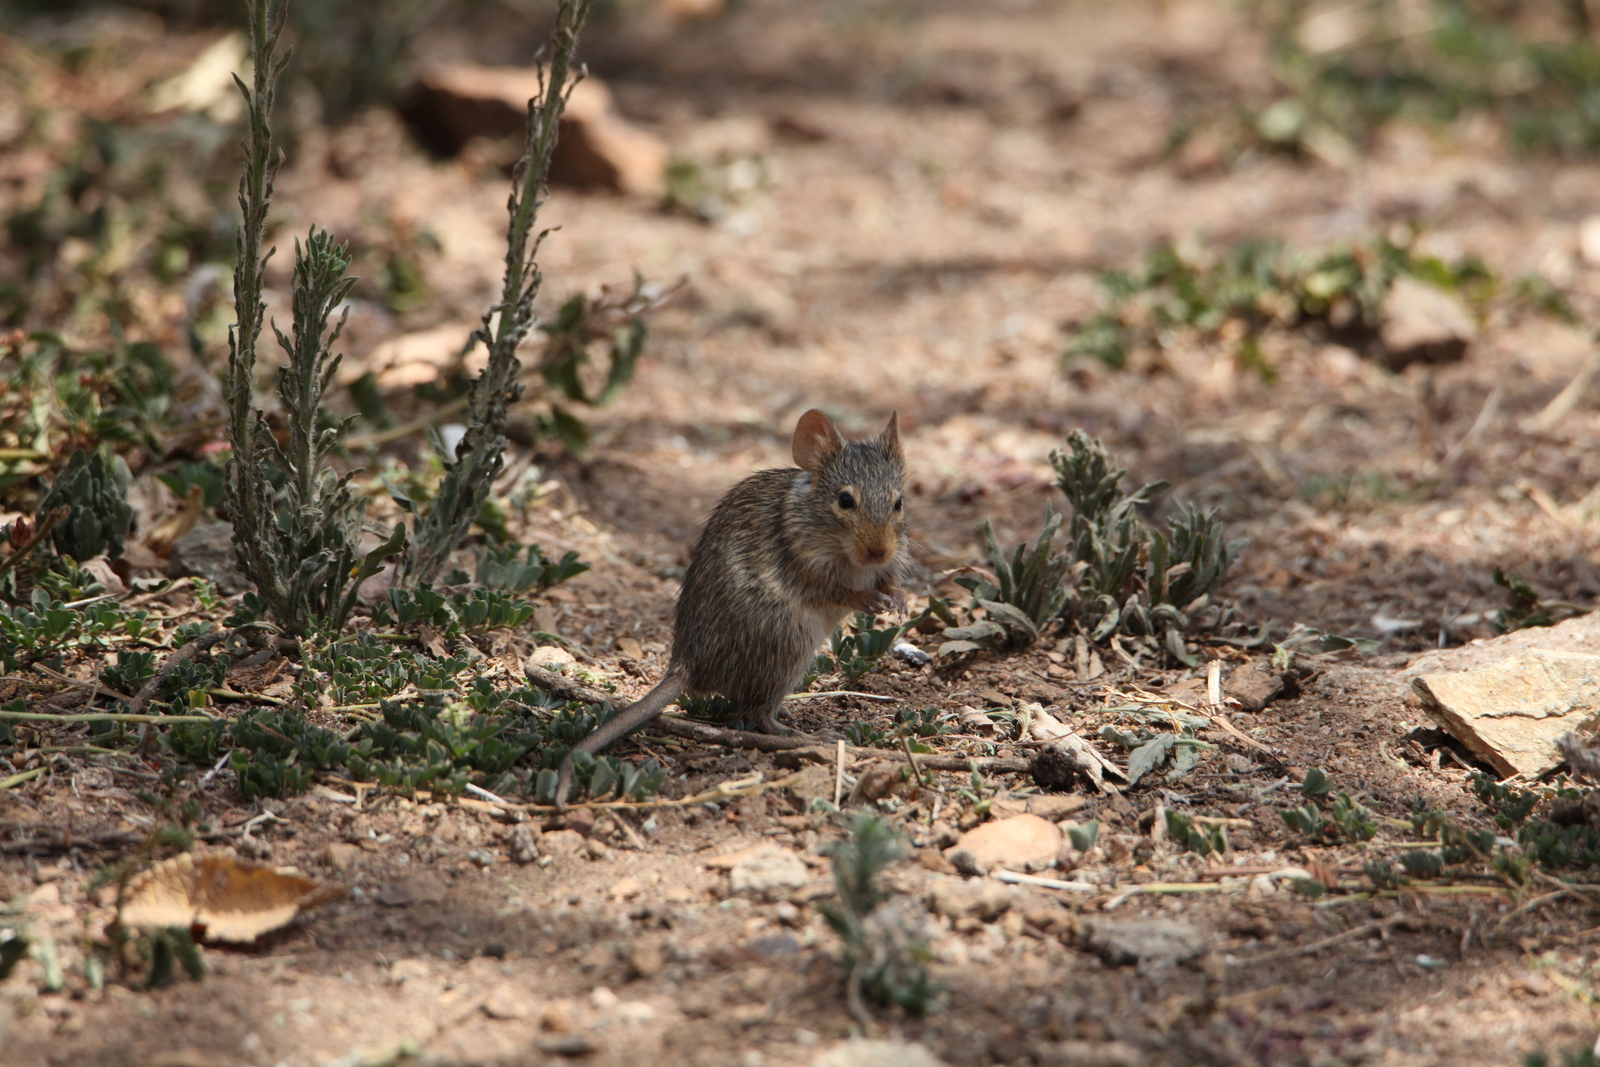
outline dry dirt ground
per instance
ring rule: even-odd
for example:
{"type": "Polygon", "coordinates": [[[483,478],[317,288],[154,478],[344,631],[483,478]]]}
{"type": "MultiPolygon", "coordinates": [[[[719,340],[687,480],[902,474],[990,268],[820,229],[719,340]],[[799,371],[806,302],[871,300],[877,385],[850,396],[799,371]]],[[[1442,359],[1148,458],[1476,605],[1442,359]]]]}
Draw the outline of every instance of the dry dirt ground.
{"type": "MultiPolygon", "coordinates": [[[[640,694],[663,670],[674,575],[696,524],[723,488],[750,470],[782,463],[795,417],[817,405],[864,433],[898,410],[910,459],[909,512],[926,581],[978,558],[982,520],[993,518],[1004,543],[1033,534],[1055,491],[1046,457],[1077,426],[1103,439],[1136,484],[1165,477],[1173,498],[1214,506],[1248,546],[1223,594],[1280,640],[1295,623],[1383,642],[1366,660],[1304,658],[1286,695],[1234,720],[1263,750],[1210,730],[1218,749],[1190,777],[1084,801],[1068,818],[1101,820],[1105,857],[1087,862],[1092,894],[1017,886],[1003,915],[931,919],[939,1006],[922,1019],[875,1009],[876,1025],[955,1064],[1496,1064],[1592,1042],[1595,909],[1573,896],[1523,910],[1494,880],[1386,897],[1361,894],[1363,848],[1308,849],[1281,820],[1302,769],[1316,766],[1383,816],[1404,817],[1414,796],[1483,825],[1464,764],[1406,737],[1422,720],[1401,673],[1417,652],[1488,635],[1497,563],[1566,601],[1594,603],[1600,413],[1590,400],[1545,430],[1529,426],[1588,354],[1587,333],[1529,313],[1495,309],[1463,363],[1396,374],[1303,335],[1268,338],[1269,383],[1218,341],[1186,337],[1128,372],[1060,358],[1075,329],[1100,306],[1094,271],[1130,265],[1160,240],[1227,246],[1255,235],[1318,248],[1417,222],[1431,252],[1478,256],[1504,279],[1539,271],[1561,284],[1586,321],[1600,315],[1600,275],[1578,256],[1577,224],[1600,208],[1594,164],[1513,157],[1491,124],[1389,129],[1349,168],[1266,153],[1168,149],[1175,123],[1271,96],[1263,35],[1224,2],[839,5],[749,0],[718,20],[671,29],[616,24],[590,34],[589,57],[628,115],[689,159],[759,158],[763,177],[711,224],[616,195],[555,190],[542,261],[551,298],[604,284],[689,279],[682,295],[657,315],[638,376],[616,402],[593,413],[588,455],[538,454],[557,486],[521,533],[595,564],[542,605],[539,623],[580,643],[584,660],[640,694]],[[1347,888],[1314,903],[1279,887],[1125,895],[1130,884],[1221,882],[1205,861],[1150,836],[1157,804],[1233,820],[1227,865],[1259,871],[1321,863],[1347,888]],[[1088,924],[1106,918],[1178,918],[1210,939],[1200,958],[1163,968],[1109,964],[1084,945],[1088,924]]],[[[822,850],[841,830],[774,788],[712,805],[576,817],[351,792],[347,784],[284,802],[243,803],[224,772],[206,786],[207,817],[225,829],[272,810],[251,832],[253,854],[346,884],[349,894],[247,950],[210,949],[203,983],[43,993],[36,960],[2,986],[6,1065],[390,1063],[403,1052],[440,1064],[805,1064],[853,1031],[836,940],[812,905],[832,888],[822,850]],[[809,877],[773,899],[735,893],[717,858],[764,842],[800,855],[809,877]],[[512,818],[539,829],[546,865],[511,862],[512,818]]],[[[423,264],[434,300],[404,316],[356,316],[348,347],[357,362],[387,335],[475,318],[497,288],[506,183],[496,169],[427,158],[383,110],[301,137],[278,185],[283,236],[317,222],[344,234],[399,224],[438,238],[423,264]]],[[[81,761],[0,794],[0,888],[65,947],[105,921],[83,887],[125,838],[139,773],[81,761]],[[81,840],[65,852],[23,845],[68,823],[81,840]]],[[[894,661],[859,684],[895,702],[843,698],[809,703],[803,721],[888,720],[895,709],[1043,703],[1094,727],[1114,685],[1193,685],[1195,675],[1104,656],[1105,674],[1080,678],[1069,634],[1022,654],[916,668],[894,661]]],[[[951,773],[940,790],[897,798],[887,811],[917,850],[888,880],[912,901],[957,878],[937,850],[970,811],[951,773]]],[[[624,747],[669,760],[675,797],[753,774],[786,776],[769,757],[644,739],[624,747]]],[[[160,34],[138,21],[109,25],[124,49],[181,68],[211,37],[160,34]]],[[[442,57],[526,62],[534,39],[459,32],[428,41],[442,57]]],[[[1026,810],[1027,776],[1000,775],[993,816],[1026,810]]],[[[936,747],[954,755],[997,749],[958,739],[936,747]]],[[[1259,654],[1216,649],[1231,673],[1259,654]]]]}

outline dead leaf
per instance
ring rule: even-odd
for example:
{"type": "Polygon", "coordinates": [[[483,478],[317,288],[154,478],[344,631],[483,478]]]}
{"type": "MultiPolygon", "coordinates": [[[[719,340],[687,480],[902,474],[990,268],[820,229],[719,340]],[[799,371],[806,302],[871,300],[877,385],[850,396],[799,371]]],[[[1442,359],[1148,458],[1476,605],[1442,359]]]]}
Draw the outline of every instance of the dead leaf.
{"type": "Polygon", "coordinates": [[[140,873],[130,882],[120,917],[125,925],[143,927],[200,927],[206,940],[245,943],[289,923],[302,911],[342,896],[343,886],[320,883],[291,868],[270,868],[246,863],[227,853],[199,854],[185,853],[140,873]]]}
{"type": "Polygon", "coordinates": [[[958,710],[956,718],[966,732],[979,735],[992,735],[997,733],[1000,725],[986,713],[970,706],[964,706],[958,710]]]}
{"type": "Polygon", "coordinates": [[[179,510],[167,516],[153,526],[143,542],[156,556],[164,558],[169,557],[173,544],[195,527],[203,511],[203,486],[190,486],[179,510]]]}
{"type": "Polygon", "coordinates": [[[1321,860],[1316,858],[1308,858],[1305,864],[1305,869],[1310,875],[1312,879],[1327,887],[1337,887],[1339,883],[1337,871],[1321,860]]]}

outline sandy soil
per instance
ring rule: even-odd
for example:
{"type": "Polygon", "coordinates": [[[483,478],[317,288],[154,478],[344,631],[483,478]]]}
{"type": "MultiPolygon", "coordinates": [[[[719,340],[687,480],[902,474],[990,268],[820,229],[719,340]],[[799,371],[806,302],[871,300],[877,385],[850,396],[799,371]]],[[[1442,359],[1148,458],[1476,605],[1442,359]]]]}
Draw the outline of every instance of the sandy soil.
{"type": "MultiPolygon", "coordinates": [[[[1399,674],[1415,653],[1488,635],[1498,564],[1563,600],[1593,604],[1600,533],[1585,507],[1600,477],[1600,411],[1585,401],[1551,429],[1529,425],[1589,354],[1587,331],[1496,303],[1466,361],[1394,374],[1307,335],[1269,335],[1273,382],[1238,364],[1227,345],[1191,336],[1123,373],[1060,353],[1100,300],[1095,270],[1129,266],[1161,240],[1225,246],[1258,235],[1321,248],[1414,221],[1440,256],[1476,255],[1507,280],[1538,271],[1560,282],[1586,322],[1600,313],[1600,274],[1578,255],[1577,223],[1600,208],[1593,164],[1513,157],[1492,128],[1390,128],[1351,169],[1249,150],[1234,159],[1168,145],[1173,125],[1271,96],[1262,33],[1224,2],[860,6],[746,1],[722,19],[674,28],[614,24],[591,33],[589,58],[629,116],[688,158],[759,157],[766,178],[711,225],[637,199],[557,189],[546,207],[548,299],[631,279],[688,280],[681,297],[656,315],[640,374],[616,402],[593,413],[594,447],[580,458],[541,444],[536,458],[560,485],[521,533],[595,564],[541,607],[539,624],[579,641],[585,660],[641,694],[664,668],[675,573],[699,518],[746,471],[782,463],[795,418],[818,405],[861,434],[898,410],[912,467],[908,498],[923,593],[978,555],[985,518],[1009,541],[1033,534],[1055,491],[1046,455],[1078,426],[1103,439],[1137,483],[1166,478],[1176,499],[1215,507],[1248,546],[1223,594],[1280,639],[1295,623],[1383,641],[1366,661],[1307,657],[1285,697],[1233,721],[1270,755],[1221,732],[1197,773],[1109,798],[1086,794],[1072,820],[1100,819],[1107,847],[1094,894],[1020,886],[999,918],[932,918],[941,1006],[922,1020],[878,1011],[876,1025],[955,1064],[1490,1064],[1591,1042],[1593,906],[1567,895],[1524,910],[1488,878],[1460,891],[1360,897],[1363,847],[1309,849],[1283,825],[1296,774],[1317,766],[1384,817],[1404,818],[1415,796],[1483,825],[1463,764],[1407,736],[1424,721],[1399,674]],[[1341,874],[1349,890],[1313,903],[1282,889],[1120,894],[1133,884],[1221,882],[1205,861],[1150,836],[1157,805],[1232,819],[1226,864],[1256,871],[1316,863],[1341,874]],[[1087,923],[1103,918],[1177,918],[1210,939],[1198,959],[1154,970],[1107,963],[1085,946],[1087,923]]],[[[842,831],[779,787],[709,806],[578,818],[369,794],[246,804],[222,774],[203,793],[210,819],[226,830],[268,809],[279,817],[249,834],[249,854],[346,883],[350,894],[247,950],[210,949],[204,983],[44,992],[36,960],[0,987],[5,1064],[216,1065],[392,1062],[403,1052],[440,1064],[804,1064],[853,1031],[835,939],[812,905],[831,890],[823,849],[842,831]],[[800,856],[808,880],[768,898],[735,893],[718,858],[765,842],[800,856]],[[510,836],[535,827],[549,865],[512,863],[510,836]]],[[[409,226],[439,240],[422,264],[435,299],[415,312],[356,316],[349,347],[356,361],[387,336],[475,318],[496,289],[506,186],[495,169],[427,158],[388,111],[303,137],[278,183],[284,236],[314,221],[346,234],[409,226]]],[[[56,773],[0,793],[0,888],[71,957],[107,914],[85,896],[89,873],[127,851],[131,795],[153,772],[68,760],[56,773]],[[64,852],[24,843],[66,824],[82,839],[64,852]]],[[[1195,686],[1195,673],[1106,660],[1101,678],[1078,678],[1069,635],[1016,655],[916,668],[896,661],[859,683],[895,702],[840,698],[808,703],[803,722],[887,721],[900,708],[1052,704],[1097,729],[1113,685],[1195,686]]],[[[956,775],[890,806],[916,850],[889,878],[913,902],[957,877],[938,850],[965,808],[956,775]]],[[[675,797],[758,771],[769,781],[791,773],[769,757],[645,738],[625,747],[669,759],[675,797]]],[[[483,41],[469,27],[429,42],[438,55],[521,62],[533,37],[483,41]]],[[[179,68],[208,38],[133,34],[126,46],[179,68]]],[[[1027,777],[996,776],[995,816],[1026,810],[1027,777]]],[[[984,746],[950,740],[938,750],[976,755],[984,746]]],[[[1252,655],[1222,650],[1230,676],[1252,655]]]]}

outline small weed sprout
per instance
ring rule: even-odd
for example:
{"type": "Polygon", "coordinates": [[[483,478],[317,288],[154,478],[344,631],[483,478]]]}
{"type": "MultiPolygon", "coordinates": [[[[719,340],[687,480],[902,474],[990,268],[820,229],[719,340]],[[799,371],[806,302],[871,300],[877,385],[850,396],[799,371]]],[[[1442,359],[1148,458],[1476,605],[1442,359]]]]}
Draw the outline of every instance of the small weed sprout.
{"type": "Polygon", "coordinates": [[[1507,606],[1497,611],[1491,619],[1491,625],[1496,633],[1502,634],[1521,629],[1552,626],[1566,619],[1587,613],[1585,609],[1566,602],[1544,602],[1528,582],[1506,574],[1498,565],[1493,572],[1493,582],[1507,591],[1507,606]]]}
{"type": "Polygon", "coordinates": [[[883,870],[905,854],[905,844],[886,822],[870,815],[857,819],[848,837],[834,844],[831,854],[836,900],[818,904],[819,910],[843,943],[843,961],[848,973],[847,998],[853,1016],[864,1029],[871,1029],[862,994],[882,1005],[896,1005],[920,1017],[931,1007],[938,992],[926,966],[932,955],[925,941],[912,930],[898,908],[888,901],[878,882],[883,870]]]}
{"type": "Polygon", "coordinates": [[[836,671],[850,682],[854,682],[873,670],[891,650],[905,628],[897,625],[878,628],[875,616],[865,612],[858,612],[846,627],[836,627],[830,638],[830,655],[819,655],[813,665],[816,675],[836,671]]]}
{"type": "Polygon", "coordinates": [[[1201,856],[1205,856],[1213,853],[1224,854],[1229,848],[1225,824],[1216,823],[1200,823],[1188,814],[1168,810],[1166,820],[1169,838],[1187,850],[1201,856]]]}

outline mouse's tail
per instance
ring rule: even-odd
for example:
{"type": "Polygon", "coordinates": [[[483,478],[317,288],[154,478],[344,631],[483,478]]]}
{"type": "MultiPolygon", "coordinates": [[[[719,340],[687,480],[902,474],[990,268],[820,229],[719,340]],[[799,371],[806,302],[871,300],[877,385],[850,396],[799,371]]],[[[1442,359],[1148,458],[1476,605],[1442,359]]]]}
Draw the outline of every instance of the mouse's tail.
{"type": "Polygon", "coordinates": [[[563,810],[573,774],[573,758],[579,751],[592,755],[645,725],[659,715],[685,692],[685,679],[681,674],[670,670],[664,679],[642,698],[617,712],[611,719],[601,725],[571,749],[560,764],[555,792],[555,805],[563,810]]]}

